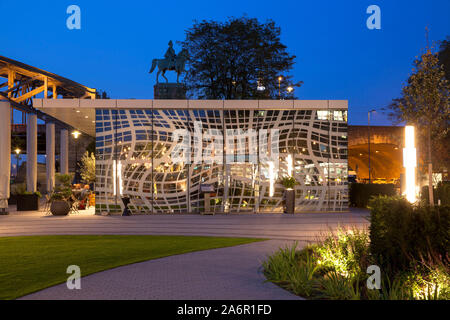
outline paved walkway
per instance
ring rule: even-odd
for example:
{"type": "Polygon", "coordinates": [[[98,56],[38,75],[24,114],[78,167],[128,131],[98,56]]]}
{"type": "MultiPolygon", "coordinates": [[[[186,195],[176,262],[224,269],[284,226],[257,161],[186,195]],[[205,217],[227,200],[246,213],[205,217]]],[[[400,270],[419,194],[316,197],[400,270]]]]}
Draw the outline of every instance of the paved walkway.
{"type": "Polygon", "coordinates": [[[280,214],[258,214],[201,216],[203,215],[147,215],[123,217],[117,216],[73,215],[64,217],[25,215],[18,215],[0,216],[0,236],[38,235],[59,234],[129,234],[182,235],[223,236],[234,237],[252,237],[285,240],[306,240],[313,241],[330,230],[334,230],[340,227],[354,227],[362,228],[368,226],[367,211],[357,210],[346,213],[310,213],[292,215],[280,214]]]}
{"type": "Polygon", "coordinates": [[[248,300],[252,299],[265,300],[288,300],[300,298],[266,281],[260,269],[261,262],[266,256],[280,247],[292,243],[292,241],[271,240],[262,242],[231,247],[197,252],[167,257],[121,267],[82,277],[80,290],[68,290],[65,283],[45,289],[36,293],[20,298],[29,300],[52,299],[70,300],[75,299],[139,299],[202,300],[206,299],[215,300],[248,300]]]}

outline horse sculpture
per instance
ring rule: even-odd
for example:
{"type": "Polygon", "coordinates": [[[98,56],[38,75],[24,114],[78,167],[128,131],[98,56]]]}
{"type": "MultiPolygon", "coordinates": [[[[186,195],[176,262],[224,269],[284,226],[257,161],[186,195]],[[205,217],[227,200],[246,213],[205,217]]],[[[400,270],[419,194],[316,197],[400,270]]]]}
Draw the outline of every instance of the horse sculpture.
{"type": "Polygon", "coordinates": [[[187,49],[182,49],[178,55],[177,55],[173,61],[169,59],[153,59],[151,68],[149,73],[152,73],[155,69],[157,65],[158,69],[156,82],[159,83],[159,75],[162,73],[163,78],[167,81],[165,82],[168,83],[168,80],[165,75],[165,71],[175,71],[177,74],[177,83],[179,83],[179,77],[181,73],[185,71],[185,64],[188,58],[187,49]]]}

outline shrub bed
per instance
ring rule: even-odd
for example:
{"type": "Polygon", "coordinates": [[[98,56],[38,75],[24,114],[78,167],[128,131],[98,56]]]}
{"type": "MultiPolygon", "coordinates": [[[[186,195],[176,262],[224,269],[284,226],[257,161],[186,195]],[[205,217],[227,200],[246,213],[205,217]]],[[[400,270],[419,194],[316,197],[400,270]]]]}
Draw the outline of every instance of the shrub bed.
{"type": "Polygon", "coordinates": [[[448,265],[448,248],[450,248],[450,206],[437,206],[433,208],[426,206],[422,206],[414,207],[401,197],[380,197],[370,200],[370,206],[371,211],[370,220],[370,249],[372,254],[381,267],[392,269],[392,273],[409,267],[412,262],[427,260],[427,262],[434,263],[442,262],[448,265]]]}
{"type": "Polygon", "coordinates": [[[402,198],[394,197],[379,197],[370,201],[371,223],[370,230],[340,230],[327,236],[325,240],[297,251],[297,246],[282,248],[263,262],[263,270],[267,280],[275,283],[300,296],[313,299],[385,299],[389,300],[432,299],[450,299],[450,279],[448,259],[450,214],[448,207],[433,208],[423,207],[413,207],[402,198]],[[369,275],[366,268],[372,265],[380,266],[381,273],[381,289],[368,289],[367,282],[369,275]]]}

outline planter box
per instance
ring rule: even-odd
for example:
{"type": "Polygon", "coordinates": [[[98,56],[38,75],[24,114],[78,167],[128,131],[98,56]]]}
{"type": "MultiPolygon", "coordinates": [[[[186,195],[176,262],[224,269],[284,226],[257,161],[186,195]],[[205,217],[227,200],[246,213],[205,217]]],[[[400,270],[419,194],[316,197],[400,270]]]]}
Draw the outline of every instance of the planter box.
{"type": "Polygon", "coordinates": [[[39,198],[36,194],[32,194],[30,195],[18,195],[16,196],[17,204],[17,211],[35,211],[39,210],[39,198]]]}

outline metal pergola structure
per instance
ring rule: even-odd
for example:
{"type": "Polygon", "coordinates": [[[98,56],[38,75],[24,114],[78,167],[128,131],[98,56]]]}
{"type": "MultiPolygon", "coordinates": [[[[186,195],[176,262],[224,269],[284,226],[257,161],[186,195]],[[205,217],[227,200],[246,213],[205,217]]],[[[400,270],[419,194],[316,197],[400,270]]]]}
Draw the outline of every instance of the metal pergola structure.
{"type": "MultiPolygon", "coordinates": [[[[55,74],[26,64],[0,55],[0,78],[4,78],[6,82],[0,83],[0,99],[8,100],[13,108],[22,111],[24,116],[27,113],[34,113],[41,119],[48,121],[49,120],[60,124],[64,127],[71,127],[58,120],[34,108],[32,98],[42,93],[45,99],[68,99],[72,98],[85,99],[95,99],[97,95],[96,89],[90,88],[71,80],[55,74]]],[[[26,122],[23,116],[22,123],[26,122]]]]}

